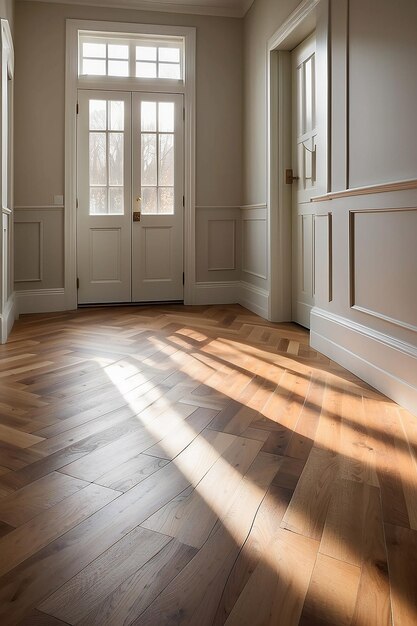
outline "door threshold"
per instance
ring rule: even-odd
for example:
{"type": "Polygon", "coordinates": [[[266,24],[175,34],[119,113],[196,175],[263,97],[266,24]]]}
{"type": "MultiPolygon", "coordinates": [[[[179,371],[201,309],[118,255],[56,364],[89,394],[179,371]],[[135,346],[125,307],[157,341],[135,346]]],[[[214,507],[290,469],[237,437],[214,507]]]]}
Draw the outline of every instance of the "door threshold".
{"type": "Polygon", "coordinates": [[[141,307],[168,305],[183,305],[185,301],[181,300],[171,300],[167,301],[158,301],[136,302],[123,302],[101,303],[96,303],[78,304],[77,307],[79,309],[89,308],[116,307],[141,307]]]}

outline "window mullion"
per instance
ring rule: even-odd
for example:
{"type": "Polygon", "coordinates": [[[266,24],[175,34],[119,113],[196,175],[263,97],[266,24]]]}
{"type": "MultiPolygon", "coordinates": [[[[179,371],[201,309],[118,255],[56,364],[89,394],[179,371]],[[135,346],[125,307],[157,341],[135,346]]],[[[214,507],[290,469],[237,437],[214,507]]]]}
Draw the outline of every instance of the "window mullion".
{"type": "Polygon", "coordinates": [[[130,43],[129,41],[129,76],[132,77],[136,77],[136,47],[135,42],[131,41],[130,43]]]}

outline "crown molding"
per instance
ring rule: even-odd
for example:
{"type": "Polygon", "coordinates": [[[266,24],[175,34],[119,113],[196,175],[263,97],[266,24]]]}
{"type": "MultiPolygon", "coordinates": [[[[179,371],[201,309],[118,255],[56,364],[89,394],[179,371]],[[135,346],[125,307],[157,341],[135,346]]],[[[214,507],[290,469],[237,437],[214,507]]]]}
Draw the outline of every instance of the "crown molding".
{"type": "Polygon", "coordinates": [[[170,13],[192,14],[201,15],[226,17],[243,18],[255,0],[243,0],[239,6],[213,6],[201,4],[162,2],[158,0],[89,0],[72,0],[15,0],[18,2],[38,2],[58,4],[77,5],[121,9],[170,13]]]}

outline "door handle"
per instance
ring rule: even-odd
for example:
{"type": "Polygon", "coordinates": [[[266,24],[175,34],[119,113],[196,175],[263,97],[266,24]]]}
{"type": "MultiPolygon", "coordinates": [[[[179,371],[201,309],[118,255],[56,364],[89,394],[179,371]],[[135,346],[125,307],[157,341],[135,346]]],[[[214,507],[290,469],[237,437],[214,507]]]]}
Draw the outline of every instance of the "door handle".
{"type": "Polygon", "coordinates": [[[291,169],[286,169],[285,172],[285,180],[286,184],[292,184],[294,181],[299,180],[299,177],[293,175],[293,170],[291,169]]]}
{"type": "MultiPolygon", "coordinates": [[[[133,222],[140,222],[141,218],[141,211],[139,210],[133,212],[133,222]]],[[[137,197],[136,200],[138,207],[141,201],[141,197],[137,197]]]]}

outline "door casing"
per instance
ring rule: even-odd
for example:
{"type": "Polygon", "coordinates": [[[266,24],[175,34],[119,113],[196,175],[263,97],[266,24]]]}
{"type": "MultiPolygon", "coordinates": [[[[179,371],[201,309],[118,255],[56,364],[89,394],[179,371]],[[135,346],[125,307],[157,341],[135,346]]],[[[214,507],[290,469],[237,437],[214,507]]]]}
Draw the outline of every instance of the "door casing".
{"type": "Polygon", "coordinates": [[[65,234],[65,273],[61,309],[68,310],[77,308],[76,221],[76,170],[77,166],[76,151],[77,125],[76,117],[78,89],[124,90],[143,92],[167,92],[167,88],[154,81],[118,80],[104,80],[100,77],[78,77],[78,31],[123,33],[180,36],[184,38],[185,46],[185,68],[184,81],[174,81],[168,90],[172,93],[183,93],[185,117],[184,124],[184,303],[193,305],[195,294],[195,147],[196,123],[196,27],[191,27],[68,19],[66,23],[65,136],[65,234]]]}

